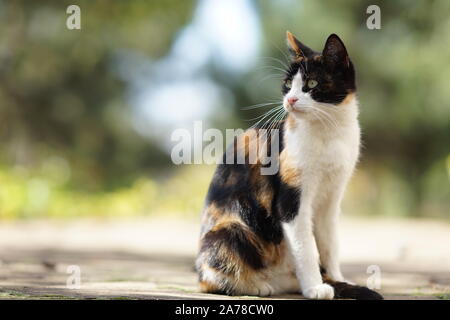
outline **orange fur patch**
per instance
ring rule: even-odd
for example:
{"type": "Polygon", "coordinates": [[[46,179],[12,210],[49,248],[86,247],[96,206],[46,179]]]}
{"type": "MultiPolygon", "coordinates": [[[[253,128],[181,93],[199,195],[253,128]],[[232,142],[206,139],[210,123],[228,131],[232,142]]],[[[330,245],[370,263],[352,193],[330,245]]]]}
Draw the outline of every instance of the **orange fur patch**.
{"type": "Polygon", "coordinates": [[[285,183],[289,185],[294,187],[298,187],[300,184],[301,171],[297,168],[291,163],[292,161],[289,156],[286,148],[285,150],[283,150],[280,156],[280,172],[281,180],[285,183]]]}
{"type": "Polygon", "coordinates": [[[212,218],[216,221],[222,218],[226,213],[222,208],[218,208],[215,204],[216,203],[211,203],[206,209],[205,207],[206,212],[205,216],[208,216],[212,218]]]}
{"type": "Polygon", "coordinates": [[[254,164],[258,162],[258,134],[257,130],[253,129],[249,129],[239,136],[237,137],[236,152],[238,156],[245,156],[245,163],[250,164],[254,164]]]}
{"type": "Polygon", "coordinates": [[[287,39],[290,46],[293,50],[297,52],[301,52],[300,48],[299,48],[295,37],[291,32],[287,31],[287,39]]]}
{"type": "Polygon", "coordinates": [[[286,243],[287,242],[283,241],[281,243],[277,245],[273,244],[268,244],[263,247],[263,258],[268,267],[272,267],[278,264],[283,261],[284,261],[287,250],[286,243]]]}
{"type": "Polygon", "coordinates": [[[267,212],[271,212],[272,203],[274,194],[272,188],[267,179],[267,176],[261,175],[259,168],[260,166],[259,164],[258,167],[252,169],[251,176],[251,183],[257,191],[255,195],[256,195],[257,201],[265,208],[267,212]]]}
{"type": "Polygon", "coordinates": [[[208,293],[212,293],[220,291],[219,290],[219,289],[216,285],[206,281],[200,281],[199,284],[199,288],[200,292],[208,293]]]}
{"type": "Polygon", "coordinates": [[[288,114],[288,116],[286,120],[287,129],[291,129],[292,130],[296,128],[297,127],[297,123],[294,117],[290,114],[288,114]]]}
{"type": "Polygon", "coordinates": [[[348,93],[346,97],[339,105],[344,105],[350,103],[354,98],[355,100],[355,93],[348,93]]]}

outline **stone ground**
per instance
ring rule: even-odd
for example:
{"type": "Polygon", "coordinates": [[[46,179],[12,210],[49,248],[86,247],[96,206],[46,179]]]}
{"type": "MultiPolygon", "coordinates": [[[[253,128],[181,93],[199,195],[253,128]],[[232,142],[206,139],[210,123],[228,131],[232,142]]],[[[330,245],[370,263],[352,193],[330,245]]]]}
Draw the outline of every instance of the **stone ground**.
{"type": "MultiPolygon", "coordinates": [[[[132,220],[23,221],[15,222],[1,222],[0,227],[0,299],[222,299],[230,297],[197,293],[196,275],[193,269],[199,223],[172,219],[141,219],[132,220]],[[81,283],[79,288],[72,288],[70,269],[72,265],[79,267],[81,283]]],[[[419,220],[365,219],[346,218],[341,223],[341,253],[344,273],[348,279],[359,284],[366,284],[371,275],[368,270],[380,269],[381,291],[387,299],[450,299],[450,222],[419,220]]],[[[272,298],[301,299],[301,295],[287,295],[272,298]]],[[[234,297],[234,299],[258,299],[255,297],[234,297]]]]}

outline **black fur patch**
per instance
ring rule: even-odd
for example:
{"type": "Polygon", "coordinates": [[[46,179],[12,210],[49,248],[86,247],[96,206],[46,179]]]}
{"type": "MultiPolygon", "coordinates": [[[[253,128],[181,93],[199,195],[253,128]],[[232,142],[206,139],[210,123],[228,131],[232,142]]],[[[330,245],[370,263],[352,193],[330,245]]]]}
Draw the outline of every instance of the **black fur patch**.
{"type": "Polygon", "coordinates": [[[282,241],[283,235],[280,221],[278,220],[276,216],[267,212],[265,208],[260,205],[253,197],[252,195],[244,194],[239,197],[237,202],[235,202],[235,207],[239,213],[242,219],[259,237],[267,242],[278,244],[282,241]]]}
{"type": "MultiPolygon", "coordinates": [[[[223,163],[218,166],[210,185],[206,199],[206,205],[213,204],[219,208],[227,209],[225,211],[236,213],[258,237],[265,241],[277,244],[281,242],[283,238],[283,234],[279,217],[274,210],[276,201],[275,196],[281,196],[281,193],[277,191],[280,179],[279,172],[275,175],[261,175],[259,166],[248,164],[229,164],[223,163]],[[259,194],[264,191],[260,188],[263,184],[273,192],[274,196],[272,203],[270,213],[257,199],[259,194]],[[259,183],[253,182],[256,175],[259,183]]],[[[284,123],[280,123],[277,128],[280,130],[279,139],[279,152],[283,150],[282,138],[284,131],[284,123]]],[[[227,149],[227,153],[232,151],[237,145],[232,145],[227,149]]],[[[224,163],[226,158],[224,154],[224,163]]]]}
{"type": "Polygon", "coordinates": [[[294,219],[298,212],[300,206],[300,202],[301,190],[295,187],[292,187],[281,181],[280,180],[277,190],[278,193],[276,199],[276,211],[279,218],[284,222],[288,222],[294,219]]]}
{"type": "Polygon", "coordinates": [[[342,299],[370,300],[383,300],[383,297],[378,293],[365,287],[361,286],[353,285],[343,282],[327,282],[335,289],[335,298],[342,299]]]}

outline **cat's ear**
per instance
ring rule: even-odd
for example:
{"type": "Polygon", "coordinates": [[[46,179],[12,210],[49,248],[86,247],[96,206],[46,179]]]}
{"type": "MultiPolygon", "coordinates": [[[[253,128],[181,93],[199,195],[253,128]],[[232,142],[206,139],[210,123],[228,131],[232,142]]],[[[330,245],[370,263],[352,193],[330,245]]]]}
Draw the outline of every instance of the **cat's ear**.
{"type": "Polygon", "coordinates": [[[334,67],[338,65],[349,67],[350,62],[348,54],[344,44],[340,38],[335,34],[331,34],[328,38],[324,47],[322,55],[323,55],[325,61],[329,66],[334,67]]]}
{"type": "Polygon", "coordinates": [[[291,32],[287,31],[287,40],[288,46],[295,59],[301,58],[305,58],[313,54],[313,50],[312,50],[308,47],[299,41],[291,32]]]}

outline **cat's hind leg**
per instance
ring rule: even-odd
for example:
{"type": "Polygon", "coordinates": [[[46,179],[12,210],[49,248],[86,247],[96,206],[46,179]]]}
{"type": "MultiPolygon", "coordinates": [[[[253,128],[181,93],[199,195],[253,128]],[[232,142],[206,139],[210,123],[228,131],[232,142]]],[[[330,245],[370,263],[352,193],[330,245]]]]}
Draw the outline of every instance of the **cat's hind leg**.
{"type": "Polygon", "coordinates": [[[265,277],[264,271],[266,267],[263,259],[264,249],[261,243],[252,231],[238,220],[231,220],[219,223],[204,235],[201,240],[200,252],[196,263],[199,274],[200,291],[210,293],[215,293],[231,295],[249,295],[266,296],[276,293],[270,282],[265,277]]]}

